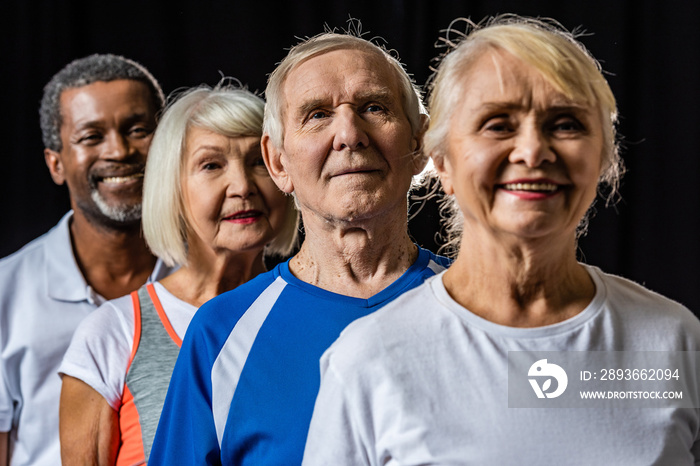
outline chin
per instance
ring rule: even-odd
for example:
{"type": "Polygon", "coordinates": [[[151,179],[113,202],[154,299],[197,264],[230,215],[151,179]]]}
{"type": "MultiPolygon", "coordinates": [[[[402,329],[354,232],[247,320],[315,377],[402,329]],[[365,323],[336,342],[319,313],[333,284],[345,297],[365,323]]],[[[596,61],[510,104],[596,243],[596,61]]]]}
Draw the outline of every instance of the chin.
{"type": "Polygon", "coordinates": [[[223,248],[234,254],[245,254],[258,253],[262,252],[267,243],[269,243],[272,239],[272,235],[262,237],[258,237],[247,239],[242,239],[239,234],[237,237],[224,242],[223,248]]]}

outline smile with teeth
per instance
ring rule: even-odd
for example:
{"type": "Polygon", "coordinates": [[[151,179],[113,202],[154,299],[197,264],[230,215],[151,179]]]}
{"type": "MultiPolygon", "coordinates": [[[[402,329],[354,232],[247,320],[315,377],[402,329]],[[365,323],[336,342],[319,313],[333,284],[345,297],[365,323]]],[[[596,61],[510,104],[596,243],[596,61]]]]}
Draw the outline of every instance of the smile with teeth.
{"type": "Polygon", "coordinates": [[[510,183],[508,184],[504,184],[503,188],[510,191],[525,191],[548,192],[552,192],[556,191],[559,187],[555,184],[549,183],[510,183]]]}
{"type": "Polygon", "coordinates": [[[122,176],[118,176],[104,177],[101,181],[105,183],[111,183],[115,184],[126,183],[138,179],[143,178],[144,174],[142,173],[137,173],[132,175],[122,176]]]}

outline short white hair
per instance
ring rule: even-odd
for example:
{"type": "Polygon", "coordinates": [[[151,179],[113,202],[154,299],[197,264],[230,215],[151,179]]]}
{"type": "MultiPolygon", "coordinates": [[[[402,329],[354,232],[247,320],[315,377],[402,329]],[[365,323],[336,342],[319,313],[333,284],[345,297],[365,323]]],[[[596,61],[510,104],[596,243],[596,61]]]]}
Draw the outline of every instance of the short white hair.
{"type": "MultiPolygon", "coordinates": [[[[228,137],[261,136],[264,104],[262,99],[246,89],[222,84],[212,88],[204,85],[174,94],[168,104],[155,132],[150,148],[145,170],[142,223],[145,239],[152,252],[170,266],[186,264],[187,260],[187,235],[188,227],[181,190],[181,173],[185,152],[187,134],[190,127],[203,128],[228,137]]],[[[288,196],[285,225],[282,230],[266,248],[266,254],[288,255],[297,244],[298,215],[292,199],[288,196]]]]}

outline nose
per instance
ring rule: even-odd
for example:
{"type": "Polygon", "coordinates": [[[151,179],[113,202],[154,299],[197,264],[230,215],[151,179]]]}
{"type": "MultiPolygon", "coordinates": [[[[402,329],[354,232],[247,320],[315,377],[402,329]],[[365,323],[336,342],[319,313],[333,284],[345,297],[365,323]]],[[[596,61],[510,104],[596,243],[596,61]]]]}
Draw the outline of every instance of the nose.
{"type": "Polygon", "coordinates": [[[365,123],[363,119],[356,113],[355,109],[347,108],[341,108],[336,111],[334,118],[335,131],[333,143],[333,149],[337,151],[341,151],[345,149],[356,150],[369,147],[369,138],[367,133],[364,128],[365,123]]]}
{"type": "Polygon", "coordinates": [[[258,192],[255,176],[253,172],[254,168],[246,166],[244,162],[240,164],[230,164],[227,170],[227,187],[226,191],[227,197],[239,197],[246,199],[258,192]]]}
{"type": "Polygon", "coordinates": [[[509,156],[510,163],[522,163],[531,168],[537,167],[546,161],[551,162],[556,162],[556,154],[549,145],[547,138],[542,129],[534,122],[528,122],[521,125],[517,135],[514,139],[515,144],[509,156]]]}

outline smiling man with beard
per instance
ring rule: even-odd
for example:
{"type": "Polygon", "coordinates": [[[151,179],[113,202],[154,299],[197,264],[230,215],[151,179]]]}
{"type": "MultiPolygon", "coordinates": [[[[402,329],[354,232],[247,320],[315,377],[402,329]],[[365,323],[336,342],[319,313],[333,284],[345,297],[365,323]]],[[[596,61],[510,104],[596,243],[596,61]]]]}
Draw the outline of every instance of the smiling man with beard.
{"type": "Polygon", "coordinates": [[[61,383],[57,370],[74,331],[80,321],[103,302],[129,293],[148,281],[155,281],[171,271],[151,254],[142,238],[140,225],[143,175],[147,153],[156,124],[156,115],[165,102],[162,90],[151,74],[136,62],[116,55],[93,55],[72,62],[56,74],[45,87],[40,110],[45,159],[54,183],[67,185],[72,208],[52,230],[0,262],[0,465],[60,465],[58,425],[58,408],[61,383]]]}

